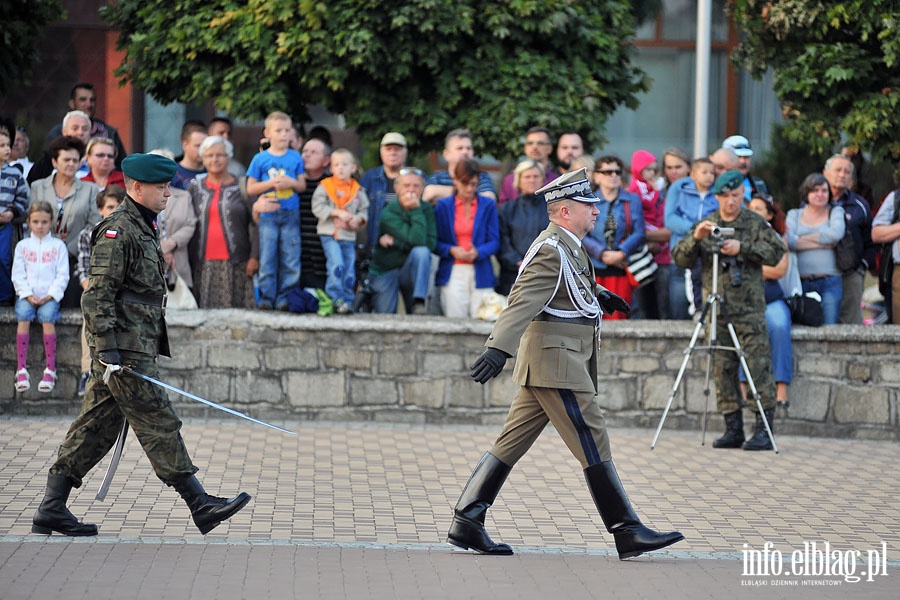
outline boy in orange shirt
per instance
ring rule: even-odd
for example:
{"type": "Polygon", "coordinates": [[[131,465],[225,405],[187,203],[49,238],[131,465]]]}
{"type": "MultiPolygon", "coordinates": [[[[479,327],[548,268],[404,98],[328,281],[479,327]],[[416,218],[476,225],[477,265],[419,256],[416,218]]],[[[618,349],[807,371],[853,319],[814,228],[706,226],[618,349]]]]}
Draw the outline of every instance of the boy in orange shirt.
{"type": "Polygon", "coordinates": [[[341,148],[333,151],[331,157],[332,176],[322,180],[312,196],[311,209],[319,221],[317,229],[326,258],[327,277],[325,291],[332,298],[337,314],[351,313],[355,294],[355,260],[356,232],[365,226],[369,201],[365,191],[352,176],[357,170],[357,161],[350,150],[341,148]]]}

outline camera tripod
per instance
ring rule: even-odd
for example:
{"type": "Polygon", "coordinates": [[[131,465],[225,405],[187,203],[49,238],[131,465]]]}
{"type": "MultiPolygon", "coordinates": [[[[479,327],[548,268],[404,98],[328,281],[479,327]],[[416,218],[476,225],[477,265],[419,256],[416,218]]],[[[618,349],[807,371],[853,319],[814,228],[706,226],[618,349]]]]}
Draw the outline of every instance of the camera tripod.
{"type": "Polygon", "coordinates": [[[745,355],[732,323],[723,297],[719,292],[718,284],[719,268],[719,252],[714,252],[713,260],[712,290],[707,297],[701,314],[693,333],[661,418],[651,445],[651,450],[654,449],[675,396],[681,384],[693,350],[706,350],[705,389],[704,393],[706,400],[703,421],[701,445],[704,446],[709,414],[710,379],[713,356],[716,350],[735,352],[746,376],[748,386],[754,398],[761,418],[771,441],[774,452],[779,453],[773,433],[762,406],[760,397],[746,360],[745,355]],[[717,339],[718,311],[721,308],[733,346],[720,346],[717,339]],[[707,329],[707,344],[703,346],[696,346],[702,329],[706,324],[708,316],[710,325],[707,329]]]}

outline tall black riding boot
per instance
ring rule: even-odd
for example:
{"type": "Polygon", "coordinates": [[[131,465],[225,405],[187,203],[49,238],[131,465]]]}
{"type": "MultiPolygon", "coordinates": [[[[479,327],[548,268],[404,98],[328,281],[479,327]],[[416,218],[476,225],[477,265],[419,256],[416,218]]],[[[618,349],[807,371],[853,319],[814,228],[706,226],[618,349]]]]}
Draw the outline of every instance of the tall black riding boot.
{"type": "MultiPolygon", "coordinates": [[[[767,432],[762,418],[759,413],[756,413],[755,431],[752,437],[743,444],[742,448],[745,450],[755,451],[768,450],[773,450],[772,442],[767,432]]],[[[773,433],[775,428],[775,409],[769,409],[764,411],[765,416],[773,433]]]]}
{"type": "Polygon", "coordinates": [[[499,555],[513,555],[513,550],[506,544],[492,542],[484,527],[485,518],[487,510],[492,505],[502,486],[511,471],[511,467],[502,462],[489,452],[486,452],[476,467],[461,495],[454,510],[454,515],[447,539],[448,543],[464,549],[472,549],[482,554],[499,555]]]}
{"type": "Polygon", "coordinates": [[[745,440],[745,436],[743,428],[743,422],[742,409],[733,412],[724,414],[726,429],[724,435],[713,442],[713,448],[740,448],[745,440]]]}
{"type": "Polygon", "coordinates": [[[94,536],[98,534],[98,529],[96,525],[79,522],[75,516],[67,509],[66,505],[73,483],[66,475],[49,475],[45,496],[36,512],[33,518],[32,532],[48,535],[55,531],[61,534],[69,536],[94,536]]]}
{"type": "Polygon", "coordinates": [[[683,535],[677,531],[662,533],[650,529],[643,525],[633,510],[617,474],[612,461],[606,461],[591,466],[585,469],[585,476],[595,503],[608,532],[613,534],[620,560],[636,557],[645,552],[661,549],[684,539],[683,535]]]}
{"type": "Polygon", "coordinates": [[[226,499],[208,495],[196,477],[192,475],[172,485],[185,501],[191,512],[195,524],[204,535],[242,509],[250,501],[251,496],[244,492],[231,499],[226,499]]]}

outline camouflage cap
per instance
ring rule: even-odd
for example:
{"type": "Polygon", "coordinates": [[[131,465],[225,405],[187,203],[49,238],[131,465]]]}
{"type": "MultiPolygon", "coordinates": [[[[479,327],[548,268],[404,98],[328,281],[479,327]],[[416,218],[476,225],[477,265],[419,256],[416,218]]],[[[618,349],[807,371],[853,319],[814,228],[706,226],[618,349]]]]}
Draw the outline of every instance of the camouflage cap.
{"type": "Polygon", "coordinates": [[[742,186],[744,177],[739,170],[728,170],[717,178],[714,185],[711,189],[712,193],[716,195],[734,190],[742,186]]]}
{"type": "Polygon", "coordinates": [[[564,174],[536,191],[536,195],[547,203],[568,199],[586,203],[596,203],[601,201],[593,193],[586,167],[564,174]]]}
{"type": "Polygon", "coordinates": [[[171,181],[177,170],[177,163],[170,159],[156,154],[144,154],[136,153],[128,156],[122,162],[122,170],[127,178],[146,183],[165,183],[171,181]]]}

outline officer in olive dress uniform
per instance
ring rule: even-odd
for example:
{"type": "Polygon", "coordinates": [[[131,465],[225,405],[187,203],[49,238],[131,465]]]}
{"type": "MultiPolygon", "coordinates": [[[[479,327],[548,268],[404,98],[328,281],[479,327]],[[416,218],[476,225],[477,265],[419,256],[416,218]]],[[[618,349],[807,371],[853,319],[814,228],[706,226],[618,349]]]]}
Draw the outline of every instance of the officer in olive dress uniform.
{"type": "Polygon", "coordinates": [[[72,487],[80,487],[84,476],[111,450],[125,419],[133,429],[159,479],[176,489],[187,503],[196,526],[205,534],[241,509],[251,498],[244,492],[229,500],[207,495],[194,474],[199,470],[193,464],[180,434],[181,425],[163,389],[136,377],[115,370],[124,364],[145,375],[158,379],[156,355],[170,356],[164,314],[166,287],[164,276],[165,264],[156,229],[156,217],[165,207],[170,194],[169,183],[177,168],[176,162],[158,155],[133,154],[122,161],[128,195],[120,207],[93,230],[89,286],[81,297],[87,336],[93,361],[80,415],[74,420],[59,450],[57,459],[49,471],[46,494],[33,519],[32,532],[46,534],[54,532],[74,536],[97,535],[97,525],[79,522],[65,506],[72,487]]]}
{"type": "Polygon", "coordinates": [[[607,530],[614,535],[620,560],[668,546],[684,538],[679,532],[659,533],[644,526],[633,510],[613,465],[606,428],[597,397],[597,353],[601,310],[610,315],[615,309],[629,314],[630,306],[621,298],[596,284],[594,269],[580,242],[594,226],[599,199],[592,194],[586,168],[563,175],[536,193],[546,201],[551,223],[530,246],[509,296],[509,305],[500,315],[483,352],[472,368],[472,377],[481,384],[500,374],[508,358],[518,351],[513,380],[521,386],[511,405],[505,425],[493,447],[482,457],[456,505],[448,539],[449,544],[487,554],[512,555],[509,545],[493,542],[484,529],[485,516],[515,463],[526,453],[547,424],[551,421],[583,468],[587,483],[607,530]]]}
{"type": "MultiPolygon", "coordinates": [[[[688,268],[701,256],[704,295],[708,296],[712,291],[713,255],[718,252],[720,256],[719,293],[742,347],[767,420],[774,433],[774,414],[776,403],[776,388],[771,366],[769,339],[766,326],[763,265],[775,266],[786,251],[784,245],[776,233],[763,218],[752,211],[742,209],[744,194],[743,176],[738,170],[730,170],[719,176],[712,189],[719,203],[719,210],[697,224],[672,250],[672,259],[679,267],[688,268]],[[734,228],[734,235],[720,239],[710,235],[716,227],[734,228]]],[[[713,370],[718,410],[724,414],[726,433],[712,443],[715,448],[742,448],[746,450],[772,450],[773,446],[755,402],[749,404],[756,415],[755,432],[749,440],[745,438],[742,413],[743,397],[739,381],[739,359],[736,352],[717,352],[713,360],[713,370]]],[[[717,335],[719,339],[731,340],[726,320],[720,317],[717,321],[717,335]]]]}

